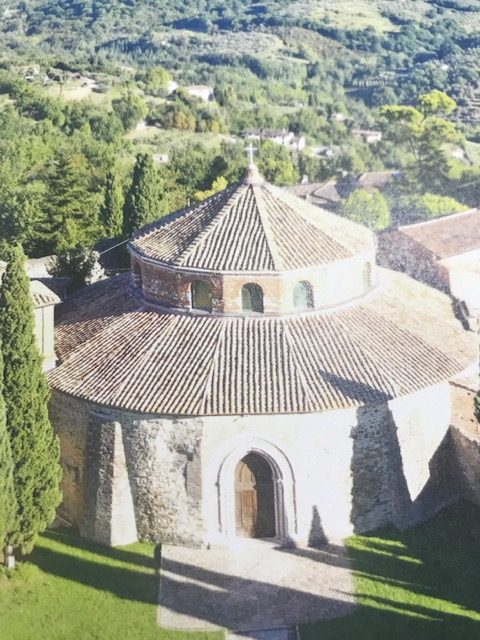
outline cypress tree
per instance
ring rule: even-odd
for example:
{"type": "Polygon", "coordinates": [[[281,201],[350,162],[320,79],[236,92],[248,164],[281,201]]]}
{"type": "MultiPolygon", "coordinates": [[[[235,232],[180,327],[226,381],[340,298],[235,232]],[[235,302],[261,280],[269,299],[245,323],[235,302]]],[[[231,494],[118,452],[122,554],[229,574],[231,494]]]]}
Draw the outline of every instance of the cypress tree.
{"type": "Polygon", "coordinates": [[[116,173],[112,171],[108,173],[106,181],[104,200],[100,211],[101,219],[105,232],[108,237],[116,237],[122,233],[123,219],[123,211],[124,199],[122,189],[116,173]]]}
{"type": "Polygon", "coordinates": [[[6,426],[5,404],[3,397],[3,356],[0,348],[0,549],[3,548],[5,542],[8,537],[9,533],[13,530],[17,508],[13,480],[13,464],[11,452],[10,441],[6,426]]]}
{"type": "Polygon", "coordinates": [[[159,192],[158,176],[151,155],[147,154],[137,154],[136,161],[133,172],[132,182],[125,201],[123,226],[124,234],[129,235],[146,224],[156,219],[158,210],[159,192]]]}
{"type": "Polygon", "coordinates": [[[55,165],[55,169],[48,179],[44,213],[37,227],[37,234],[39,238],[39,243],[44,254],[53,253],[79,245],[91,245],[98,239],[100,227],[98,216],[98,202],[90,190],[88,173],[82,157],[76,162],[70,157],[63,155],[59,155],[55,165]]]}
{"type": "Polygon", "coordinates": [[[26,554],[32,549],[36,538],[52,521],[61,499],[59,486],[61,475],[58,438],[54,434],[49,420],[48,409],[49,388],[42,370],[42,360],[35,342],[33,307],[28,279],[24,266],[25,257],[21,248],[17,246],[11,249],[10,259],[5,272],[0,293],[0,330],[4,362],[4,394],[7,428],[9,436],[14,469],[13,473],[16,498],[18,507],[16,521],[9,540],[26,554]]]}

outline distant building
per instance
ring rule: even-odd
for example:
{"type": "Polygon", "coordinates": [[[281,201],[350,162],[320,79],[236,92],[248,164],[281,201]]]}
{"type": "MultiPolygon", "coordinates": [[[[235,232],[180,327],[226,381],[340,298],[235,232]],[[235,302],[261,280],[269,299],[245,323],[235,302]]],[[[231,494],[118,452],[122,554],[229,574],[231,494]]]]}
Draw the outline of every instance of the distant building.
{"type": "Polygon", "coordinates": [[[381,131],[376,130],[358,129],[353,129],[352,134],[356,137],[360,139],[367,144],[375,144],[381,141],[383,136],[381,131]]]}
{"type": "Polygon", "coordinates": [[[172,94],[179,88],[179,84],[176,82],[172,80],[170,80],[167,85],[167,95],[171,95],[172,94]]]}
{"type": "Polygon", "coordinates": [[[297,136],[292,132],[285,129],[254,128],[243,131],[242,137],[247,140],[254,141],[261,141],[268,140],[281,145],[291,150],[295,150],[299,151],[304,149],[306,145],[306,140],[304,136],[297,136]]]}
{"type": "Polygon", "coordinates": [[[381,265],[406,273],[418,280],[431,285],[449,294],[466,305],[466,315],[480,317],[480,209],[473,209],[462,213],[454,214],[384,232],[379,235],[379,246],[378,257],[381,265]]]}
{"type": "Polygon", "coordinates": [[[199,98],[205,102],[212,102],[215,98],[214,94],[214,90],[212,87],[205,85],[193,85],[184,87],[184,91],[189,95],[193,97],[199,98]]]}
{"type": "Polygon", "coordinates": [[[324,158],[331,158],[335,157],[336,153],[334,147],[330,146],[321,146],[313,148],[312,147],[312,151],[316,156],[324,158]]]}
{"type": "Polygon", "coordinates": [[[152,157],[153,161],[158,164],[167,164],[169,161],[169,154],[167,153],[156,153],[158,154],[153,154],[152,157]]]}
{"type": "Polygon", "coordinates": [[[301,184],[295,186],[290,189],[294,194],[320,207],[333,211],[337,210],[343,200],[347,198],[354,191],[358,189],[364,189],[371,193],[378,191],[382,191],[395,181],[398,174],[392,171],[380,171],[378,172],[367,172],[356,175],[347,174],[336,180],[332,180],[322,183],[301,184]]]}

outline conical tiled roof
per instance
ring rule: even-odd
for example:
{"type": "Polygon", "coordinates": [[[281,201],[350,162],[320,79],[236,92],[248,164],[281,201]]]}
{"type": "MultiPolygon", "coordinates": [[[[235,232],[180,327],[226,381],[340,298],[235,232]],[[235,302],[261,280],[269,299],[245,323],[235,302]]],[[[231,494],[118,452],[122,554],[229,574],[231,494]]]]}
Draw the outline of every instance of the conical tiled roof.
{"type": "Polygon", "coordinates": [[[147,413],[166,415],[231,415],[315,412],[383,402],[450,379],[461,372],[476,359],[477,343],[475,335],[464,331],[453,316],[450,301],[446,296],[401,274],[381,270],[380,285],[358,304],[345,305],[329,312],[319,312],[283,317],[221,317],[166,313],[151,307],[139,297],[128,293],[128,276],[121,276],[91,286],[65,304],[56,332],[56,349],[62,364],[49,374],[50,383],[58,390],[100,405],[147,413]]]}
{"type": "Polygon", "coordinates": [[[250,173],[244,182],[235,185],[201,203],[168,216],[140,230],[132,239],[129,247],[137,254],[159,262],[179,267],[217,271],[280,272],[330,263],[349,258],[372,247],[372,234],[367,229],[312,205],[283,190],[273,187],[250,173]]]}

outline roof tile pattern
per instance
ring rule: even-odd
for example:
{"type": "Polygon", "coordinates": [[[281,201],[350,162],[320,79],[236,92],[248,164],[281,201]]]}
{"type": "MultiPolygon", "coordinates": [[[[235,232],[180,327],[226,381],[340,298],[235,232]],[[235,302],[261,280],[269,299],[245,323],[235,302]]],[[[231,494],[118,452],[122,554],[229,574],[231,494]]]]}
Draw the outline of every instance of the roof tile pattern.
{"type": "Polygon", "coordinates": [[[480,209],[473,209],[468,211],[434,219],[424,222],[402,227],[396,232],[411,238],[441,259],[480,249],[480,209]]]}
{"type": "Polygon", "coordinates": [[[144,306],[142,302],[125,294],[125,276],[95,285],[66,305],[57,332],[57,350],[63,363],[49,374],[49,380],[56,389],[105,406],[161,415],[228,415],[314,412],[380,402],[450,379],[473,361],[476,355],[476,337],[463,331],[453,318],[449,321],[449,300],[401,274],[382,272],[382,285],[359,304],[346,306],[327,313],[314,312],[292,317],[221,317],[166,313],[144,306]],[[405,293],[401,300],[390,293],[398,287],[405,293]],[[435,333],[429,329],[431,317],[437,318],[435,333]],[[423,299],[425,311],[417,303],[418,297],[423,299]],[[98,303],[100,297],[105,301],[100,308],[98,303]],[[402,313],[410,318],[403,323],[402,313]]]}
{"type": "Polygon", "coordinates": [[[130,245],[137,253],[153,260],[179,267],[217,271],[255,271],[266,272],[283,271],[329,263],[348,258],[372,246],[372,235],[368,230],[345,219],[341,219],[271,185],[239,183],[199,204],[166,217],[157,222],[142,229],[133,238],[130,245]]]}

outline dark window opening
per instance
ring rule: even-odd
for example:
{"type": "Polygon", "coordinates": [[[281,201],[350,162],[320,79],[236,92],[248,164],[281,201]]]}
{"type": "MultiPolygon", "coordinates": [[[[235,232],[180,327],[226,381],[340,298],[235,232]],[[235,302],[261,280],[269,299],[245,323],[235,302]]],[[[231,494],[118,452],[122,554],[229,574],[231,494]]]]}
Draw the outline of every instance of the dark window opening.
{"type": "Polygon", "coordinates": [[[294,307],[297,309],[309,309],[314,308],[314,298],[312,285],[307,281],[303,281],[298,283],[295,287],[293,295],[294,307]]]}
{"type": "Polygon", "coordinates": [[[212,310],[212,291],[211,287],[207,282],[201,281],[194,281],[191,286],[191,300],[192,308],[209,312],[213,311],[212,310]]]}
{"type": "Polygon", "coordinates": [[[262,288],[256,284],[250,283],[243,286],[242,291],[242,308],[243,312],[262,313],[264,312],[264,297],[262,288]]]}

